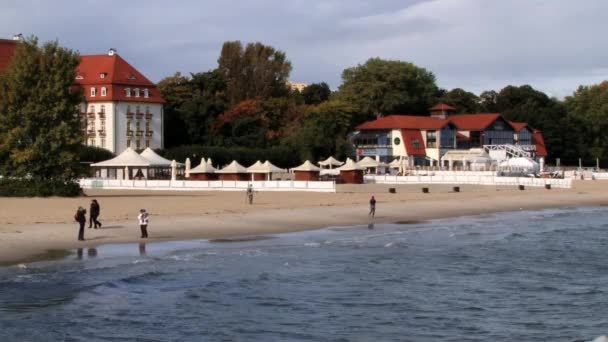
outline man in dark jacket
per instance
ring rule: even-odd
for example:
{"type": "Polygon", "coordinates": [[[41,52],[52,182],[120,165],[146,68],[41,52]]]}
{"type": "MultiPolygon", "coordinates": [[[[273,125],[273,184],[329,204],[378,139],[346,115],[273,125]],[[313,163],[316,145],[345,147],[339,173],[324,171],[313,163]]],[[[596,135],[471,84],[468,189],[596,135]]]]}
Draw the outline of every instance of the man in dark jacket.
{"type": "Polygon", "coordinates": [[[79,206],[74,218],[79,224],[79,229],[78,240],[80,241],[84,241],[84,229],[86,222],[86,209],[83,208],[79,206]]]}
{"type": "Polygon", "coordinates": [[[97,219],[100,214],[100,206],[97,201],[97,200],[93,199],[90,206],[90,214],[89,227],[87,228],[92,228],[93,224],[95,229],[99,227],[101,228],[102,224],[97,219]]]}

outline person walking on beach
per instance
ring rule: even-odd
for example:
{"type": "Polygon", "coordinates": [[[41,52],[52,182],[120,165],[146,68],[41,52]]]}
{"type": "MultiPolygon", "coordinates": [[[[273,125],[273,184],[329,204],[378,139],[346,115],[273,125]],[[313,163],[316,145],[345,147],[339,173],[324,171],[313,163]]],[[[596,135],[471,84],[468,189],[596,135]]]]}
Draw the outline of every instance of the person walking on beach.
{"type": "Polygon", "coordinates": [[[90,206],[90,213],[89,211],[90,216],[89,225],[89,230],[93,225],[96,230],[99,226],[100,229],[102,225],[97,219],[100,214],[100,206],[97,201],[96,199],[93,199],[90,206]]]}
{"type": "Polygon", "coordinates": [[[79,206],[74,216],[75,222],[76,220],[79,224],[79,228],[78,239],[80,241],[84,241],[84,229],[86,222],[86,211],[83,207],[79,206]]]}
{"type": "Polygon", "coordinates": [[[138,219],[141,231],[141,238],[148,238],[147,227],[149,219],[149,216],[145,209],[140,209],[140,212],[138,216],[138,219]]]}
{"type": "Polygon", "coordinates": [[[247,199],[249,204],[251,205],[253,201],[253,189],[251,184],[249,184],[246,193],[247,199]]]}
{"type": "Polygon", "coordinates": [[[372,194],[370,201],[369,200],[370,211],[368,215],[369,216],[373,218],[375,217],[375,213],[376,201],[373,195],[372,194]]]}

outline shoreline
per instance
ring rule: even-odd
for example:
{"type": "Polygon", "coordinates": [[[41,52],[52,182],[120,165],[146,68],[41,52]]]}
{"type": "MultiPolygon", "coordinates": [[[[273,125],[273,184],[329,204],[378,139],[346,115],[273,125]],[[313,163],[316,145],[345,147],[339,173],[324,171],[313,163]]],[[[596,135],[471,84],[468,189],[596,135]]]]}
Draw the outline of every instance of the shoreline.
{"type": "Polygon", "coordinates": [[[58,198],[0,199],[0,241],[0,266],[9,266],[24,262],[48,260],[49,253],[60,256],[62,251],[110,244],[228,238],[286,233],[329,228],[365,225],[369,223],[367,202],[371,193],[378,201],[374,224],[418,222],[446,218],[525,210],[608,205],[608,181],[579,181],[573,183],[573,189],[557,190],[533,189],[522,191],[506,188],[461,186],[461,193],[449,192],[450,186],[430,186],[431,194],[420,194],[420,185],[397,185],[397,194],[388,194],[387,188],[396,186],[372,184],[342,187],[337,194],[309,193],[266,193],[257,195],[253,205],[247,205],[243,193],[223,192],[207,192],[203,194],[140,194],[132,192],[101,191],[87,192],[88,197],[72,199],[58,198]],[[77,224],[71,221],[72,212],[78,204],[85,206],[93,197],[99,200],[102,207],[100,219],[104,224],[101,229],[85,229],[85,242],[76,242],[77,224]],[[151,213],[149,231],[150,239],[139,239],[139,230],[134,215],[139,207],[146,207],[151,213]]]}

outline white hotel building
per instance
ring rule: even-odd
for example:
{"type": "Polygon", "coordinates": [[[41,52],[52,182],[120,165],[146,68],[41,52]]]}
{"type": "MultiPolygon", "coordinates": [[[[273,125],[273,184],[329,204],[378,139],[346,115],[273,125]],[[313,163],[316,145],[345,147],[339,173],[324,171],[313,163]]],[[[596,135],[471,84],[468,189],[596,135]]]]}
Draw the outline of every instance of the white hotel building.
{"type": "Polygon", "coordinates": [[[80,114],[83,122],[85,141],[86,145],[101,147],[116,153],[120,153],[128,147],[135,149],[156,148],[162,148],[164,144],[163,139],[163,105],[164,101],[155,85],[127,62],[111,48],[107,54],[81,56],[81,62],[76,71],[75,87],[83,90],[85,100],[80,106],[80,114]]]}

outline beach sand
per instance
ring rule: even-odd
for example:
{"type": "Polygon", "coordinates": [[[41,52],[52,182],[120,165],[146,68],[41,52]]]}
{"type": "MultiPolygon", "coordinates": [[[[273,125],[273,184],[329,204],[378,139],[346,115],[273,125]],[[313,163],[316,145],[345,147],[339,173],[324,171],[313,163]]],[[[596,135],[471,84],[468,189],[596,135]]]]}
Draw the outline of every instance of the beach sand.
{"type": "Polygon", "coordinates": [[[244,192],[203,191],[199,192],[177,192],[94,190],[86,191],[86,197],[72,198],[0,198],[0,263],[5,265],[18,262],[37,260],[52,255],[61,255],[61,250],[96,246],[102,244],[135,242],[140,241],[136,216],[140,208],[146,208],[150,214],[149,235],[147,242],[170,240],[202,239],[271,234],[339,226],[366,225],[371,222],[368,216],[368,200],[373,193],[377,200],[375,223],[405,223],[432,219],[506,211],[601,205],[608,204],[608,181],[574,181],[572,189],[557,189],[531,188],[521,191],[513,187],[476,186],[464,185],[458,193],[452,192],[451,185],[429,185],[430,193],[421,193],[422,185],[338,185],[338,193],[280,192],[256,192],[253,205],[247,204],[244,192]],[[88,209],[92,198],[97,199],[101,206],[102,229],[85,229],[85,241],[77,242],[78,224],[72,220],[75,210],[80,205],[88,209]],[[395,195],[388,192],[388,187],[396,187],[395,195]]]}

